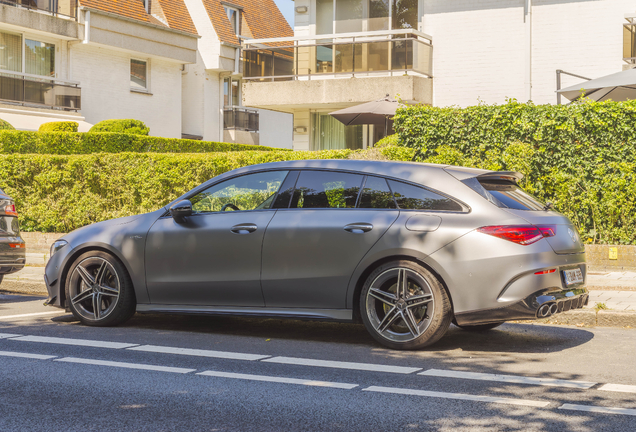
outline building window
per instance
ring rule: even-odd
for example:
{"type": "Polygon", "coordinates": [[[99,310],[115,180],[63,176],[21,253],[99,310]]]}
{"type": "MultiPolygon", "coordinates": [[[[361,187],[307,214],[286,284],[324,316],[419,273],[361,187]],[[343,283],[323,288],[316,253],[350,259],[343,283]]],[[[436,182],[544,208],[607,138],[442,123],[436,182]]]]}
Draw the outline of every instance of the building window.
{"type": "Polygon", "coordinates": [[[0,33],[0,69],[9,71],[22,72],[22,36],[20,35],[5,33],[0,33]]]}
{"type": "Polygon", "coordinates": [[[233,30],[234,34],[238,35],[240,34],[239,17],[239,10],[226,6],[224,6],[225,11],[230,22],[233,30]]]}
{"type": "Polygon", "coordinates": [[[15,34],[0,32],[0,70],[5,70],[49,77],[55,77],[55,45],[53,44],[25,38],[20,34],[15,34]]]}
{"type": "Polygon", "coordinates": [[[223,103],[224,107],[241,106],[240,92],[240,88],[241,80],[228,77],[224,79],[223,85],[224,97],[223,103]]]}
{"type": "Polygon", "coordinates": [[[145,9],[147,13],[150,13],[150,7],[151,0],[142,0],[144,5],[144,9],[145,9]]]}
{"type": "Polygon", "coordinates": [[[634,63],[636,59],[636,24],[624,24],[623,27],[623,60],[629,63],[634,63]]]}
{"type": "Polygon", "coordinates": [[[148,88],[147,72],[148,66],[147,61],[141,60],[131,59],[130,82],[131,89],[136,90],[147,90],[148,88]]]}
{"type": "Polygon", "coordinates": [[[363,125],[358,125],[346,126],[335,118],[328,114],[318,113],[312,114],[312,150],[352,149],[363,149],[363,125]]]}
{"type": "Polygon", "coordinates": [[[316,0],[316,34],[349,33],[395,29],[417,29],[419,17],[418,10],[418,0],[316,0]]]}

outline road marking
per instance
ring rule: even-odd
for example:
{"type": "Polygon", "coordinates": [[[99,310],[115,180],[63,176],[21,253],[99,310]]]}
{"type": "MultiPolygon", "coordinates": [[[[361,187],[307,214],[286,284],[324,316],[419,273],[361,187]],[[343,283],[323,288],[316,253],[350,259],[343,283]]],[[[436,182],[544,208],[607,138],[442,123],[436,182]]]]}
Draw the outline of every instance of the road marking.
{"type": "Polygon", "coordinates": [[[379,372],[385,372],[403,374],[409,374],[421,370],[421,368],[404,367],[374,364],[351,362],[332,361],[301,358],[283,357],[275,357],[262,360],[262,362],[309,366],[356,370],[379,372]]]}
{"type": "Polygon", "coordinates": [[[138,344],[121,343],[115,342],[102,341],[77,339],[50,337],[32,336],[23,336],[21,337],[13,338],[10,340],[20,341],[45,343],[69,345],[104,348],[117,349],[122,349],[137,346],[138,344]]]}
{"type": "Polygon", "coordinates": [[[64,314],[66,313],[63,309],[58,311],[43,312],[37,313],[33,313],[16,315],[4,316],[0,316],[0,320],[6,320],[23,318],[39,316],[55,314],[64,314]]]}
{"type": "Polygon", "coordinates": [[[4,351],[0,351],[0,356],[27,358],[44,360],[51,359],[56,357],[58,356],[47,355],[43,355],[26,353],[12,352],[4,351]]]}
{"type": "Polygon", "coordinates": [[[508,404],[535,407],[544,407],[549,406],[550,402],[520,399],[516,399],[497,397],[475,395],[429,391],[410,389],[375,386],[367,387],[362,391],[367,391],[383,393],[388,393],[419,396],[437,398],[464,400],[482,402],[508,404]]]}
{"type": "Polygon", "coordinates": [[[492,374],[460,371],[431,369],[418,373],[418,375],[427,376],[455,378],[475,380],[491,381],[522,384],[574,388],[585,389],[589,389],[598,383],[591,382],[566,380],[547,378],[525,377],[524,376],[492,374]]]}
{"type": "Polygon", "coordinates": [[[617,392],[636,393],[636,386],[632,385],[610,384],[606,384],[602,386],[597,390],[608,391],[617,392]]]}
{"type": "Polygon", "coordinates": [[[129,350],[149,352],[195,356],[217,358],[254,361],[271,357],[266,355],[249,354],[230,352],[181,348],[174,347],[147,345],[142,345],[129,348],[129,350]]]}
{"type": "Polygon", "coordinates": [[[103,366],[124,368],[133,369],[156,371],[176,373],[184,374],[196,371],[196,369],[190,369],[171,367],[159,366],[144,364],[98,360],[69,357],[58,359],[54,361],[74,363],[103,366]]]}
{"type": "Polygon", "coordinates": [[[589,406],[587,405],[564,404],[557,409],[564,410],[569,410],[600,413],[607,414],[616,414],[623,415],[636,416],[636,409],[632,409],[612,407],[589,406]]]}
{"type": "Polygon", "coordinates": [[[20,335],[14,334],[10,334],[0,333],[0,339],[8,338],[12,338],[22,336],[20,335]]]}
{"type": "Polygon", "coordinates": [[[246,374],[230,373],[214,371],[206,371],[196,374],[198,375],[247,380],[269,382],[293,384],[311,386],[346,389],[352,389],[358,386],[357,384],[353,384],[334,382],[330,382],[310,380],[281,377],[246,374]]]}

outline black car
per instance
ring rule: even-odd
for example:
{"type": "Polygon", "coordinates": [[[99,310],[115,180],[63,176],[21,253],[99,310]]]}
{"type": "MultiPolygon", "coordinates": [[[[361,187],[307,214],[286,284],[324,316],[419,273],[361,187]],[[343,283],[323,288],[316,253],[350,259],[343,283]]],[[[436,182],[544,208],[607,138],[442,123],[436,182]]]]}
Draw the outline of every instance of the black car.
{"type": "Polygon", "coordinates": [[[18,215],[14,200],[0,189],[0,283],[5,275],[14,273],[23,269],[25,262],[26,249],[24,240],[21,238],[18,220],[18,215]]]}

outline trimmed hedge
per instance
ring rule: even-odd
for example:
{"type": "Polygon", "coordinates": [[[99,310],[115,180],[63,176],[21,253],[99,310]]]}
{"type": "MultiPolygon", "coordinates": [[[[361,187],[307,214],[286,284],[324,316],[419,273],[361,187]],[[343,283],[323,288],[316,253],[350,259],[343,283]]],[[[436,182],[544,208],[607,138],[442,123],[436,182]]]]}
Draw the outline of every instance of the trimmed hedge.
{"type": "Polygon", "coordinates": [[[149,128],[142,121],[131,119],[115,119],[113,120],[104,120],[94,125],[89,131],[92,133],[111,132],[116,133],[123,133],[139,135],[149,135],[149,128]]]}
{"type": "Polygon", "coordinates": [[[103,152],[111,153],[128,152],[189,153],[195,153],[233,151],[247,151],[251,150],[266,151],[275,149],[269,147],[226,143],[144,136],[140,135],[117,133],[84,133],[50,132],[8,131],[0,131],[0,154],[28,153],[49,154],[85,154],[103,152]]]}
{"type": "Polygon", "coordinates": [[[79,123],[70,121],[62,121],[58,122],[49,122],[41,124],[38,130],[40,132],[78,132],[79,123]]]}
{"type": "Polygon", "coordinates": [[[0,130],[15,130],[15,128],[8,122],[4,120],[0,119],[0,130]]]}
{"type": "Polygon", "coordinates": [[[415,160],[475,167],[497,170],[514,170],[526,174],[521,186],[545,202],[552,202],[557,210],[567,215],[578,227],[585,242],[594,243],[636,244],[636,111],[636,101],[622,102],[591,102],[562,106],[523,104],[511,101],[504,105],[481,105],[465,108],[437,108],[416,106],[400,108],[393,119],[401,144],[415,151],[415,160]]]}

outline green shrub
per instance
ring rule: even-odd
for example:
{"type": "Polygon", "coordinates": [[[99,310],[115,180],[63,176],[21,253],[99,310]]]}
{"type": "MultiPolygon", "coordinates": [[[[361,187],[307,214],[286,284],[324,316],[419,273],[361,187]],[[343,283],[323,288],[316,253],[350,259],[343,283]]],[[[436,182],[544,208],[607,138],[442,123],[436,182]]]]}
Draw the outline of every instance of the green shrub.
{"type": "Polygon", "coordinates": [[[0,130],[15,130],[15,129],[11,124],[4,120],[0,119],[0,130]]]}
{"type": "Polygon", "coordinates": [[[193,153],[253,150],[265,151],[274,149],[267,147],[248,145],[167,138],[118,133],[79,133],[57,132],[1,131],[0,132],[0,154],[28,153],[51,154],[85,154],[101,152],[115,153],[124,151],[135,152],[184,153],[193,153]]]}
{"type": "Polygon", "coordinates": [[[70,121],[62,121],[58,122],[50,122],[41,124],[38,131],[41,132],[78,132],[79,123],[70,121]]]}
{"type": "Polygon", "coordinates": [[[384,137],[377,142],[374,146],[375,148],[393,145],[398,145],[399,137],[397,134],[392,134],[394,135],[389,135],[384,137]]]}
{"type": "Polygon", "coordinates": [[[544,202],[552,202],[557,210],[568,216],[579,229],[584,240],[591,243],[636,244],[636,127],[636,101],[622,102],[591,102],[562,106],[524,104],[511,101],[503,105],[481,105],[465,108],[440,108],[413,106],[399,109],[394,120],[400,144],[417,153],[415,159],[419,161],[476,167],[488,169],[521,171],[525,176],[521,185],[544,202]]]}
{"type": "Polygon", "coordinates": [[[89,131],[90,133],[101,132],[123,133],[139,135],[149,135],[149,129],[142,121],[131,119],[115,119],[113,120],[104,120],[94,125],[89,131]]]}

